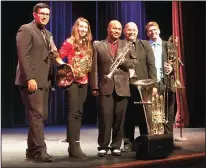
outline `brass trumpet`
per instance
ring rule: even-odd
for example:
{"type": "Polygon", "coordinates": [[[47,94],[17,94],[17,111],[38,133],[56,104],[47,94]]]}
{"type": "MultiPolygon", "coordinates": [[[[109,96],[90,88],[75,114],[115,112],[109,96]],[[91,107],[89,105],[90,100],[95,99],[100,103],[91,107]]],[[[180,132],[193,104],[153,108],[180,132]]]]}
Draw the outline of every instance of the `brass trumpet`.
{"type": "Polygon", "coordinates": [[[109,72],[106,76],[105,74],[105,78],[107,78],[111,79],[114,73],[118,67],[124,60],[126,55],[131,48],[132,43],[130,42],[128,42],[124,48],[123,48],[121,52],[110,67],[109,72]]]}

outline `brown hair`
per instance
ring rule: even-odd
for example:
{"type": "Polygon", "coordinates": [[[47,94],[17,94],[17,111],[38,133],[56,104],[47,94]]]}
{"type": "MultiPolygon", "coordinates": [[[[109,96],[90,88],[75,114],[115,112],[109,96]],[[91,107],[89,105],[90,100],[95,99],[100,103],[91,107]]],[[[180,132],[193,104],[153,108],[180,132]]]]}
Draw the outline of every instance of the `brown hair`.
{"type": "Polygon", "coordinates": [[[48,8],[50,10],[49,4],[48,6],[46,3],[38,3],[34,6],[33,11],[33,12],[37,13],[38,11],[38,9],[44,8],[48,8]]]}
{"type": "Polygon", "coordinates": [[[91,56],[93,54],[92,51],[92,43],[91,45],[92,37],[91,30],[89,22],[85,18],[81,17],[79,17],[75,22],[72,28],[71,37],[72,42],[73,40],[74,50],[77,51],[80,49],[80,39],[79,35],[77,31],[77,27],[79,26],[79,22],[81,21],[87,23],[88,27],[88,31],[86,35],[85,36],[84,40],[83,45],[86,46],[87,50],[87,54],[88,52],[91,56]]]}
{"type": "Polygon", "coordinates": [[[147,23],[145,27],[145,31],[148,32],[149,27],[154,26],[156,26],[159,30],[159,26],[158,23],[154,21],[151,21],[147,23]]]}

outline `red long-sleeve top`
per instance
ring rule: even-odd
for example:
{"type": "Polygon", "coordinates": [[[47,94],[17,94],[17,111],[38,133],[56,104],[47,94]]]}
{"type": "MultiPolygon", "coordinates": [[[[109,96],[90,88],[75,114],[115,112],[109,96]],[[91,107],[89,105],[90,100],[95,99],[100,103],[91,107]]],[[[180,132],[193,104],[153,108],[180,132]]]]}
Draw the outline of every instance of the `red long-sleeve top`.
{"type": "MultiPolygon", "coordinates": [[[[73,65],[75,58],[75,53],[74,48],[72,44],[66,40],[65,40],[61,47],[59,51],[59,54],[62,59],[66,57],[67,57],[68,65],[70,65],[73,70],[75,76],[76,76],[76,72],[77,73],[73,66],[73,65]]],[[[88,83],[88,74],[84,75],[86,76],[75,78],[75,82],[82,84],[84,84],[88,83]]],[[[80,58],[84,58],[84,57],[83,53],[80,52],[79,56],[80,58]]]]}

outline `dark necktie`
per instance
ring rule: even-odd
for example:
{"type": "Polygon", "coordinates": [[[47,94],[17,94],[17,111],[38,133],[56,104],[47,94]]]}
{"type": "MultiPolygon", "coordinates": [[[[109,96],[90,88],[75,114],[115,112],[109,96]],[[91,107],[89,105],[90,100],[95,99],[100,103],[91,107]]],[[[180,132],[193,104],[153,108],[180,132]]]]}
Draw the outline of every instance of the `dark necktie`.
{"type": "Polygon", "coordinates": [[[41,30],[44,40],[48,47],[48,42],[46,36],[46,31],[45,30],[41,30]]]}
{"type": "MultiPolygon", "coordinates": [[[[49,43],[46,37],[47,35],[46,36],[46,31],[45,30],[41,30],[42,34],[43,37],[47,47],[49,47],[49,43]]],[[[51,55],[48,55],[46,59],[46,61],[48,65],[49,67],[50,65],[50,61],[49,56],[51,55]]]]}
{"type": "Polygon", "coordinates": [[[135,49],[135,42],[132,42],[132,50],[134,53],[135,49]]]}

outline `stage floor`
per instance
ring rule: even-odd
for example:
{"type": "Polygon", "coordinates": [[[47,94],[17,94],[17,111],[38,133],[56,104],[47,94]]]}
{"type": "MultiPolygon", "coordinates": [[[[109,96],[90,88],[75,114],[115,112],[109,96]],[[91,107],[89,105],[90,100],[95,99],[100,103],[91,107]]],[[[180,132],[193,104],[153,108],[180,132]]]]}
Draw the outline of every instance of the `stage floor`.
{"type": "MultiPolygon", "coordinates": [[[[66,136],[66,126],[58,126],[54,127],[48,126],[45,129],[45,135],[48,153],[53,155],[54,159],[52,163],[36,163],[25,159],[25,150],[27,146],[26,140],[27,136],[27,128],[16,128],[2,129],[2,167],[25,168],[23,167],[44,168],[48,167],[57,168],[61,168],[65,167],[70,168],[84,168],[103,167],[109,165],[115,167],[120,167],[125,163],[129,164],[130,163],[137,162],[137,159],[135,157],[135,152],[126,153],[122,153],[122,156],[117,157],[109,155],[103,158],[99,158],[97,155],[97,139],[98,131],[96,126],[83,126],[81,130],[81,145],[84,152],[89,155],[87,159],[77,159],[69,158],[67,153],[68,143],[62,141],[66,136]]],[[[183,146],[183,150],[175,150],[172,155],[165,160],[179,156],[179,158],[189,155],[201,153],[205,152],[205,128],[183,128],[183,137],[189,138],[187,142],[175,142],[180,145],[183,146]]],[[[177,127],[174,130],[174,137],[180,137],[180,131],[177,127]]],[[[139,136],[139,130],[136,126],[136,137],[139,136]]],[[[139,161],[139,163],[144,163],[144,161],[139,161]]],[[[149,161],[150,165],[153,162],[149,161]]]]}

